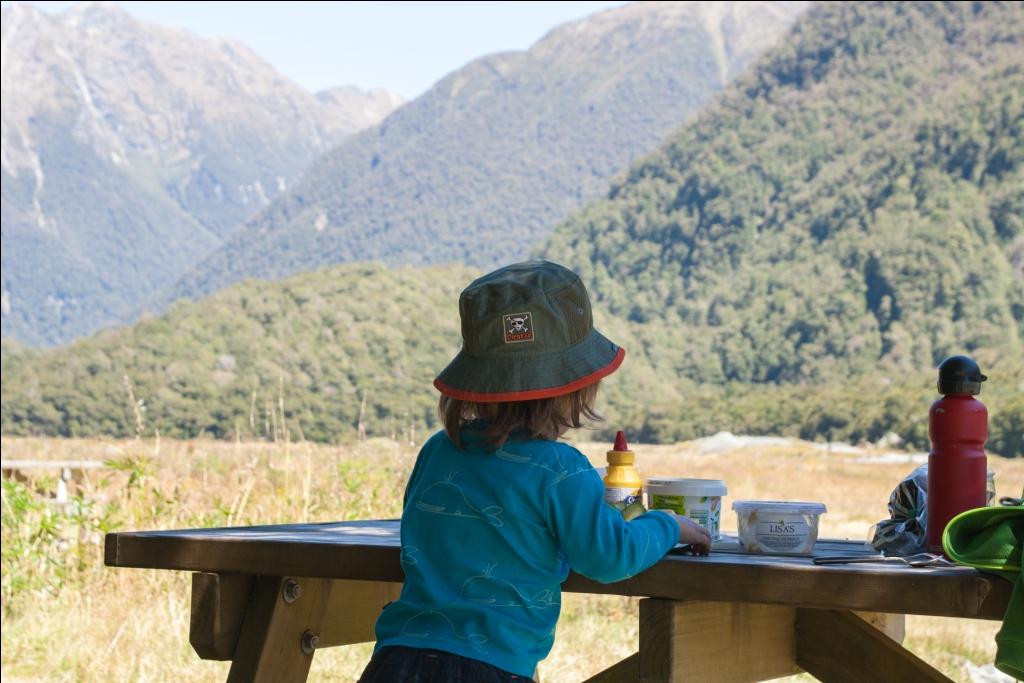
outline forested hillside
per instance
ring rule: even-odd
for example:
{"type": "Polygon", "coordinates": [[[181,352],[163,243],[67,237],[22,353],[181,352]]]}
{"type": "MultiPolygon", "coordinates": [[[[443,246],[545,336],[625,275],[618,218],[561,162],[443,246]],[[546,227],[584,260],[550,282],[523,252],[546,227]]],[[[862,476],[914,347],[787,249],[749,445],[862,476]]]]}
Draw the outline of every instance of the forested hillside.
{"type": "Polygon", "coordinates": [[[3,354],[3,427],[5,433],[114,434],[131,436],[138,425],[127,386],[144,410],[145,425],[165,435],[187,437],[196,435],[272,437],[283,435],[282,409],[292,436],[328,441],[356,429],[361,402],[366,396],[366,430],[376,436],[402,430],[411,422],[422,427],[434,408],[430,384],[444,358],[458,351],[458,293],[476,275],[465,268],[406,269],[389,271],[379,265],[359,265],[336,268],[275,283],[248,281],[196,303],[180,303],[162,317],[146,319],[129,328],[103,332],[60,349],[45,352],[5,344],[3,354]]]}
{"type": "Polygon", "coordinates": [[[576,208],[606,191],[609,180],[688,118],[788,28],[806,2],[752,2],[634,3],[555,28],[529,50],[485,56],[450,74],[377,127],[352,138],[319,160],[298,185],[235,232],[214,254],[151,306],[153,311],[182,296],[197,297],[247,277],[274,278],[341,262],[379,260],[392,264],[463,263],[483,268],[521,258],[576,208]]]}
{"type": "MultiPolygon", "coordinates": [[[[380,265],[351,264],[275,282],[247,281],[197,302],[179,303],[163,316],[142,321],[132,327],[104,332],[60,349],[42,351],[4,342],[2,349],[3,383],[0,389],[0,425],[4,434],[41,434],[65,436],[159,434],[175,437],[342,440],[361,435],[415,438],[438,426],[435,409],[437,395],[430,383],[460,347],[457,294],[480,273],[461,267],[409,267],[392,270],[380,265]]],[[[595,309],[596,326],[628,351],[622,368],[604,382],[598,406],[607,417],[597,435],[609,438],[620,428],[642,442],[670,442],[727,430],[739,433],[781,434],[813,439],[876,440],[896,432],[912,448],[927,448],[927,408],[934,397],[935,370],[923,366],[914,372],[866,376],[817,386],[701,382],[673,376],[655,368],[648,357],[652,347],[638,336],[639,326],[595,309]]],[[[1007,455],[1024,454],[1024,367],[1014,359],[983,353],[977,357],[990,377],[982,397],[992,413],[989,452],[1007,455]]]]}
{"type": "Polygon", "coordinates": [[[637,164],[608,194],[560,226],[542,253],[575,267],[593,286],[601,306],[640,327],[658,367],[702,382],[823,383],[850,376],[891,376],[936,363],[950,353],[988,349],[1024,364],[1024,284],[1020,262],[1024,221],[1024,6],[1020,3],[833,3],[815,6],[785,42],[663,147],[637,164]]]}

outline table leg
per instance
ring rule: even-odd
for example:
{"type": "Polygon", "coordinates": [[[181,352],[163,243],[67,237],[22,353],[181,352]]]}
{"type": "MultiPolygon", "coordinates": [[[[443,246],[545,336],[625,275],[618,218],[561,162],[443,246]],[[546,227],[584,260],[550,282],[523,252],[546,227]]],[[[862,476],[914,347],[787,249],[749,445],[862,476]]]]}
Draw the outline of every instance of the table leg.
{"type": "Polygon", "coordinates": [[[864,681],[892,682],[913,681],[923,683],[952,683],[950,679],[910,652],[861,618],[850,612],[812,609],[798,609],[796,622],[797,662],[805,670],[824,683],[858,683],[864,681]]]}
{"type": "Polygon", "coordinates": [[[635,683],[640,680],[639,675],[639,653],[635,653],[605,670],[586,680],[585,683],[635,683]]]}
{"type": "Polygon", "coordinates": [[[315,648],[319,645],[319,633],[328,604],[331,588],[331,580],[308,578],[292,579],[285,577],[256,577],[239,636],[228,678],[229,683],[265,682],[270,683],[303,683],[307,678],[315,648]]]}
{"type": "MultiPolygon", "coordinates": [[[[800,658],[800,615],[821,612],[773,605],[646,599],[640,601],[640,651],[589,679],[586,683],[615,683],[691,681],[734,683],[765,680],[799,673],[803,670],[800,658]]],[[[903,651],[899,644],[903,633],[903,616],[869,613],[859,616],[849,613],[841,613],[890,644],[885,653],[903,651]]],[[[840,679],[845,680],[897,681],[903,679],[863,676],[858,679],[840,679]]],[[[829,628],[821,631],[827,637],[829,628]]]]}
{"type": "MultiPolygon", "coordinates": [[[[398,598],[402,587],[401,583],[342,580],[326,580],[296,577],[282,579],[238,574],[199,573],[192,576],[192,605],[189,640],[200,658],[210,660],[234,660],[230,680],[262,680],[260,672],[268,644],[284,642],[286,660],[298,658],[293,645],[301,642],[303,633],[317,636],[316,648],[373,641],[375,621],[385,605],[398,598]]],[[[305,664],[307,674],[312,653],[304,652],[305,664]]]]}

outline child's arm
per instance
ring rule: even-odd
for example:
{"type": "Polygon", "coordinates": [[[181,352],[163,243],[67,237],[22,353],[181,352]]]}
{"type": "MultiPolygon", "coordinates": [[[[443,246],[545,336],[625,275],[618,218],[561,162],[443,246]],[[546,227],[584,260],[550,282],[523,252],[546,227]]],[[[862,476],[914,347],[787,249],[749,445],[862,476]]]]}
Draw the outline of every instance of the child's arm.
{"type": "Polygon", "coordinates": [[[547,509],[548,523],[572,569],[592,579],[606,583],[622,580],[646,569],[658,561],[682,539],[681,527],[671,514],[660,511],[651,511],[626,523],[619,511],[604,502],[604,486],[597,472],[591,468],[550,487],[548,491],[547,509]]]}

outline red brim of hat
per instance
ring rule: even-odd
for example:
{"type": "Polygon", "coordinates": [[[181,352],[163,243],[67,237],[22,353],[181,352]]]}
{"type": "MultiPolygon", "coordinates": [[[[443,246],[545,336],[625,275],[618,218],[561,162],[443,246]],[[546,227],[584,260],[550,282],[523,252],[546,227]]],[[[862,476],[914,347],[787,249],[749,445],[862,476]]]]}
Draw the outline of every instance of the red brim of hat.
{"type": "Polygon", "coordinates": [[[440,378],[434,379],[434,385],[441,393],[456,399],[469,402],[482,403],[513,402],[551,398],[571,393],[592,384],[613,373],[621,364],[625,355],[625,349],[619,347],[611,361],[607,364],[593,372],[585,376],[563,385],[520,391],[493,393],[474,392],[456,389],[447,385],[440,378]]]}

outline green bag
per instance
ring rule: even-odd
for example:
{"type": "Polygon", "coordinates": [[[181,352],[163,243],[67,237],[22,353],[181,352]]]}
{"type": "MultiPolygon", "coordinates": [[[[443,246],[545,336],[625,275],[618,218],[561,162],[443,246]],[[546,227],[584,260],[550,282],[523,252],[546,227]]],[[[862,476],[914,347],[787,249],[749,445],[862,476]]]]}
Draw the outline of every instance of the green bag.
{"type": "Polygon", "coordinates": [[[1014,586],[1001,629],[996,635],[997,651],[995,665],[999,670],[1018,679],[1024,679],[1024,580],[1021,569],[1024,558],[1024,506],[976,508],[962,513],[950,521],[943,533],[943,544],[946,554],[957,563],[986,571],[994,572],[1013,582],[1014,586]]]}

